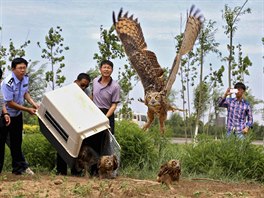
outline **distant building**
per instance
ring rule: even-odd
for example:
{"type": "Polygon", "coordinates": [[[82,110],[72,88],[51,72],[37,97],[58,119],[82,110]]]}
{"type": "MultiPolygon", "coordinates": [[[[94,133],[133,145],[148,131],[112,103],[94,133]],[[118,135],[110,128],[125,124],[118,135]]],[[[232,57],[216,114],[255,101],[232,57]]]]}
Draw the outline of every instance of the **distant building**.
{"type": "Polygon", "coordinates": [[[216,126],[223,127],[226,125],[226,117],[218,117],[216,120],[216,126]]]}
{"type": "MultiPolygon", "coordinates": [[[[146,124],[147,120],[147,116],[146,115],[142,113],[138,113],[134,112],[132,115],[132,116],[131,120],[135,123],[137,124],[141,127],[145,126],[143,125],[146,124]]],[[[122,115],[118,114],[115,114],[115,120],[122,120],[124,119],[122,115]]]]}
{"type": "Polygon", "coordinates": [[[132,121],[136,123],[141,127],[142,127],[146,124],[147,120],[147,116],[145,114],[139,113],[133,113],[132,121]]]}

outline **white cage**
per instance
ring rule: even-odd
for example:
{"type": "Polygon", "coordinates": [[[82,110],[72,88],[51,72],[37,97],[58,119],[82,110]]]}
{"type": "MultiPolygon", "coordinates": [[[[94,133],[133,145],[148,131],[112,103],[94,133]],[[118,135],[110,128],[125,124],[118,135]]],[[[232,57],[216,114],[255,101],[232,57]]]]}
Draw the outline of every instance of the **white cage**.
{"type": "MultiPolygon", "coordinates": [[[[109,131],[109,120],[84,92],[80,89],[76,83],[71,84],[47,93],[44,96],[37,113],[39,119],[40,129],[41,131],[69,166],[73,166],[78,155],[82,144],[84,140],[90,137],[98,135],[105,130],[109,131]]],[[[114,140],[110,134],[109,138],[110,146],[104,146],[105,151],[98,154],[101,155],[105,152],[108,154],[116,153],[120,158],[120,147],[115,139],[114,140]],[[117,153],[111,149],[114,144],[114,148],[118,148],[117,153]]]]}

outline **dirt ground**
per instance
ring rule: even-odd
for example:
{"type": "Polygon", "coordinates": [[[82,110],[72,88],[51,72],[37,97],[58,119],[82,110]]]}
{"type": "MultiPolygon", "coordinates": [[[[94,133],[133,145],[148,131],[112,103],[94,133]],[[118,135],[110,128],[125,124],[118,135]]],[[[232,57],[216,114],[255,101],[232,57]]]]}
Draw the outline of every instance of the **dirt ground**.
{"type": "Polygon", "coordinates": [[[35,197],[49,197],[53,198],[62,197],[68,198],[75,197],[113,197],[117,198],[122,197],[156,197],[154,198],[165,197],[167,198],[172,197],[182,198],[187,197],[200,197],[204,198],[211,197],[238,197],[259,198],[264,197],[264,185],[253,183],[226,183],[219,181],[211,180],[207,179],[201,180],[181,178],[180,182],[173,185],[174,190],[170,190],[165,186],[160,184],[153,180],[137,180],[120,176],[115,179],[107,180],[109,179],[101,180],[94,178],[48,175],[37,174],[33,176],[24,175],[20,176],[13,175],[9,173],[2,173],[0,176],[0,198],[11,197],[24,197],[28,198],[35,197]]]}

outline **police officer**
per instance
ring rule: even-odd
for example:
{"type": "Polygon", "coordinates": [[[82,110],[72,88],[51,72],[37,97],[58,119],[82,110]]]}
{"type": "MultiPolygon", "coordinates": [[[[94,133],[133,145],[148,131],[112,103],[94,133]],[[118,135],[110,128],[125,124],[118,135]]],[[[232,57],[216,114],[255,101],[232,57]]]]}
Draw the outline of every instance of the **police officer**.
{"type": "MultiPolygon", "coordinates": [[[[10,117],[9,112],[8,114],[3,100],[2,90],[1,92],[1,86],[0,89],[0,112],[1,116],[0,121],[1,121],[0,126],[0,173],[2,172],[3,164],[4,163],[5,147],[6,138],[7,134],[5,128],[6,130],[6,127],[4,127],[9,125],[11,120],[10,117]]],[[[0,82],[2,78],[2,70],[0,67],[0,82]]]]}
{"type": "Polygon", "coordinates": [[[28,112],[33,116],[36,112],[36,111],[39,106],[34,101],[31,97],[28,91],[29,85],[28,86],[29,81],[29,77],[26,75],[26,71],[28,63],[25,59],[21,58],[15,58],[11,64],[12,73],[5,78],[1,85],[2,92],[7,111],[11,118],[11,122],[9,126],[7,126],[7,130],[9,134],[10,140],[10,147],[12,159],[12,169],[13,167],[12,173],[18,175],[25,173],[32,175],[35,173],[29,168],[27,163],[22,152],[22,134],[23,126],[22,111],[28,112]],[[24,102],[25,98],[33,107],[28,107],[24,106],[24,102]]]}

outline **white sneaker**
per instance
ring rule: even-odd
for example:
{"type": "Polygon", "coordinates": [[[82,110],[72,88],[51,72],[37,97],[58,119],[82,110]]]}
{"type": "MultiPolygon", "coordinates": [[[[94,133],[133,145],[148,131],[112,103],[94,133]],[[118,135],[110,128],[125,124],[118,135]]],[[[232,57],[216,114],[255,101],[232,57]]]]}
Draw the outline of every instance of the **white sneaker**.
{"type": "Polygon", "coordinates": [[[34,172],[29,168],[28,167],[25,171],[26,174],[30,175],[34,175],[34,172]]]}

